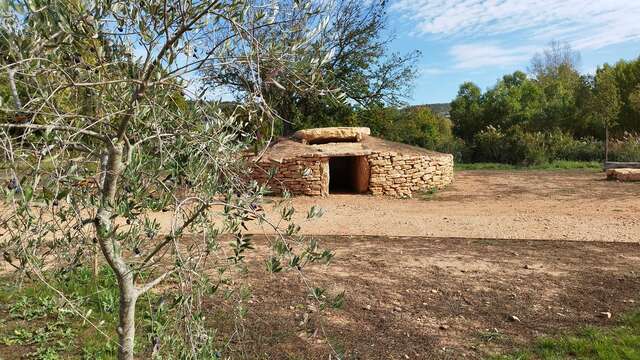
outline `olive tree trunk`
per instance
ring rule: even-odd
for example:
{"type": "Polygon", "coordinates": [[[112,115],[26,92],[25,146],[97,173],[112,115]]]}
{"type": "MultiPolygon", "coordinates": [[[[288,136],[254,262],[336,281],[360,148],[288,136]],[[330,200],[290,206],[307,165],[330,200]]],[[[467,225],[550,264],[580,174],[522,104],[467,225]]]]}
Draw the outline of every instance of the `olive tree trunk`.
{"type": "Polygon", "coordinates": [[[125,279],[118,279],[119,291],[119,319],[117,331],[119,338],[119,343],[118,360],[132,360],[134,355],[135,333],[135,309],[138,296],[137,291],[133,283],[133,276],[130,272],[125,279]]]}
{"type": "Polygon", "coordinates": [[[17,87],[15,81],[15,70],[10,67],[7,70],[10,89],[16,111],[20,111],[22,107],[22,106],[17,89],[17,87]]]}
{"type": "Polygon", "coordinates": [[[119,339],[118,360],[133,360],[134,356],[135,330],[135,308],[139,293],[134,283],[134,275],[123,257],[121,246],[114,236],[112,218],[118,180],[123,166],[123,142],[118,142],[111,145],[106,157],[106,163],[102,185],[102,200],[96,216],[96,229],[99,246],[106,260],[116,275],[119,291],[119,320],[117,330],[119,339]]]}

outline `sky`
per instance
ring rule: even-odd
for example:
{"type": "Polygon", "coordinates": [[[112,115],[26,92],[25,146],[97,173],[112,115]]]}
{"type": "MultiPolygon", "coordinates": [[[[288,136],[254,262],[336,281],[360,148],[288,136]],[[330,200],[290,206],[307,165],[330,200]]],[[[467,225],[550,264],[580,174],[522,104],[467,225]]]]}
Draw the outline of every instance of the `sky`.
{"type": "Polygon", "coordinates": [[[579,70],[584,73],[594,73],[599,64],[614,63],[621,59],[637,59],[640,55],[640,0],[390,0],[389,29],[397,36],[391,45],[391,51],[404,53],[419,49],[423,54],[418,66],[419,74],[409,103],[414,104],[449,102],[456,96],[459,85],[466,81],[472,81],[483,90],[493,85],[503,75],[518,70],[526,70],[532,57],[546,48],[552,40],[567,43],[582,55],[579,70]]]}

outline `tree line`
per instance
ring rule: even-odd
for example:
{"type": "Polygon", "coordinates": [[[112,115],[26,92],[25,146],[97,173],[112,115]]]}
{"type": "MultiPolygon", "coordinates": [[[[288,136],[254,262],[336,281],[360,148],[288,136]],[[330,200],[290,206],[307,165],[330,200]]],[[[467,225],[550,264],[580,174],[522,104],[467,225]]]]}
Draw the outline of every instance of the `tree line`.
{"type": "Polygon", "coordinates": [[[475,84],[467,82],[460,86],[457,96],[452,102],[450,111],[454,134],[462,145],[460,157],[469,161],[492,161],[516,163],[540,162],[550,160],[602,160],[604,143],[607,129],[612,142],[613,160],[640,160],[637,135],[640,130],[640,58],[629,61],[621,60],[613,65],[605,64],[599,67],[594,75],[580,73],[577,69],[579,55],[567,45],[552,43],[549,49],[533,57],[528,73],[520,71],[505,75],[493,86],[484,92],[475,84]]]}

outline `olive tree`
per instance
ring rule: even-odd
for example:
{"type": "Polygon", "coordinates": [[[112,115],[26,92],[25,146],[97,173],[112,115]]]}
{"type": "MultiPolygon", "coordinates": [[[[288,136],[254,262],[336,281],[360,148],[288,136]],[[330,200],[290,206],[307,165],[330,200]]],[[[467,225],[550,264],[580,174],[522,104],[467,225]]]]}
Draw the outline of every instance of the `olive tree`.
{"type": "MultiPolygon", "coordinates": [[[[94,260],[108,265],[116,275],[119,294],[118,359],[133,359],[136,301],[163,281],[182,295],[178,297],[179,318],[187,322],[199,318],[198,302],[203,291],[212,291],[220,285],[208,269],[220,272],[243,261],[245,252],[252,248],[246,225],[253,221],[271,227],[276,236],[271,238],[273,252],[266,265],[273,272],[287,267],[299,272],[307,262],[331,259],[331,252],[318,250],[318,244],[297,236],[299,226],[290,222],[294,211],[285,202],[281,211],[281,219],[270,221],[261,205],[266,188],[247,179],[249,170],[243,155],[255,138],[243,121],[270,123],[275,115],[260,95],[269,80],[261,70],[262,63],[278,64],[279,77],[304,78],[298,85],[316,92],[311,72],[323,62],[316,48],[307,48],[321,40],[325,2],[240,0],[184,1],[149,0],[131,1],[36,0],[27,2],[3,1],[0,10],[3,55],[0,71],[11,78],[13,101],[1,101],[0,146],[7,180],[2,207],[0,248],[8,265],[18,272],[47,282],[47,271],[65,271],[94,260]],[[210,96],[224,90],[224,83],[215,88],[202,87],[198,76],[203,70],[232,64],[245,69],[252,94],[232,112],[220,110],[210,96]],[[268,29],[292,41],[258,41],[253,34],[268,29]],[[318,64],[306,68],[302,77],[291,64],[318,64]],[[289,25],[304,22],[304,29],[289,25]],[[230,239],[230,247],[221,244],[230,239]]],[[[187,357],[197,357],[209,338],[202,324],[190,322],[181,326],[187,357]]],[[[321,214],[313,207],[306,218],[321,214]]]]}

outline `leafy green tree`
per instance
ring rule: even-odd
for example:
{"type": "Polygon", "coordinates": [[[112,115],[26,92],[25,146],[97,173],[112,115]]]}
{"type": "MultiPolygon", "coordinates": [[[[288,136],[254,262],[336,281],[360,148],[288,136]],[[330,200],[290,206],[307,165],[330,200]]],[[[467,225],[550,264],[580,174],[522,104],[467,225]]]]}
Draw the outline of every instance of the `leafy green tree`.
{"type": "MultiPolygon", "coordinates": [[[[245,123],[234,114],[244,112],[258,124],[273,122],[274,115],[263,107],[262,85],[274,80],[258,70],[263,63],[278,62],[279,78],[296,77],[298,69],[286,60],[299,53],[314,54],[305,48],[319,42],[324,30],[324,18],[314,18],[316,1],[272,2],[267,7],[263,1],[117,1],[37,0],[0,5],[4,50],[0,73],[12,72],[21,92],[21,112],[30,120],[26,122],[0,122],[0,145],[3,165],[11,175],[9,187],[3,190],[4,200],[1,224],[0,249],[8,266],[47,283],[48,273],[70,271],[93,259],[96,249],[117,279],[119,301],[117,331],[118,359],[133,359],[136,329],[136,302],[162,282],[171,290],[175,316],[168,350],[177,358],[216,358],[209,329],[203,326],[200,301],[204,295],[232,285],[233,269],[241,270],[245,253],[252,248],[251,238],[245,231],[247,223],[254,220],[273,226],[277,233],[267,267],[273,272],[288,268],[300,273],[306,263],[330,259],[331,253],[318,250],[318,244],[296,237],[299,227],[290,223],[294,210],[286,206],[281,212],[284,228],[267,218],[260,204],[267,189],[247,180],[248,170],[241,156],[255,140],[245,132],[245,123]],[[206,101],[206,91],[197,91],[193,83],[204,66],[210,71],[225,64],[235,64],[256,75],[247,80],[248,99],[228,115],[206,101]],[[253,30],[268,28],[291,41],[256,42],[253,30]],[[153,214],[163,211],[170,219],[170,226],[163,229],[153,214]],[[317,33],[293,25],[316,22],[317,33]],[[24,39],[29,46],[12,46],[12,39],[24,39]],[[230,248],[226,252],[223,243],[231,240],[230,248]],[[279,4],[291,10],[282,14],[279,4]],[[18,137],[12,130],[22,130],[18,137]]],[[[77,314],[113,341],[73,299],[65,303],[77,314]]],[[[0,103],[2,113],[16,112],[12,103],[0,103]]],[[[311,80],[299,86],[316,92],[311,80]]],[[[322,59],[306,57],[310,64],[320,64],[322,59]]],[[[303,75],[313,80],[313,66],[303,75]]],[[[313,209],[307,218],[320,214],[313,209]]]]}
{"type": "Polygon", "coordinates": [[[510,75],[506,75],[494,87],[490,89],[483,95],[484,115],[484,122],[503,129],[508,129],[515,125],[521,125],[525,127],[535,128],[541,116],[544,102],[544,96],[541,90],[536,83],[528,79],[526,73],[517,71],[510,75]]]}
{"type": "Polygon", "coordinates": [[[563,44],[553,41],[541,54],[537,54],[532,58],[529,70],[544,95],[544,103],[541,110],[544,112],[538,117],[536,126],[537,130],[558,128],[568,131],[572,131],[576,121],[580,121],[577,115],[576,96],[581,83],[578,68],[580,60],[580,54],[572,49],[568,43],[563,44]]]}
{"type": "Polygon", "coordinates": [[[486,126],[483,117],[483,106],[480,88],[470,82],[465,82],[460,87],[456,98],[452,101],[450,115],[453,122],[453,129],[455,134],[466,141],[471,141],[474,135],[486,126]]]}
{"type": "Polygon", "coordinates": [[[628,99],[628,103],[631,109],[640,114],[640,85],[638,85],[634,91],[629,94],[628,99]]]}
{"type": "Polygon", "coordinates": [[[638,59],[627,61],[622,60],[611,66],[615,75],[616,83],[621,99],[622,105],[620,113],[617,121],[617,125],[612,129],[615,135],[619,136],[626,132],[640,132],[640,113],[634,105],[632,93],[633,95],[640,84],[640,56],[638,59]]]}
{"type": "Polygon", "coordinates": [[[384,137],[396,141],[429,149],[436,150],[440,145],[449,141],[452,139],[452,126],[450,120],[435,114],[428,107],[424,106],[407,107],[396,112],[392,129],[388,132],[380,135],[384,137]]]}
{"type": "MultiPolygon", "coordinates": [[[[607,134],[605,134],[605,140],[608,140],[608,130],[615,125],[621,109],[621,103],[620,92],[617,86],[616,82],[614,69],[606,65],[604,67],[597,70],[595,78],[594,90],[594,94],[591,105],[591,110],[595,117],[599,120],[607,134]]],[[[605,143],[605,160],[608,160],[608,142],[605,143]]]]}
{"type": "MultiPolygon", "coordinates": [[[[338,0],[328,12],[330,20],[319,41],[304,50],[312,52],[314,57],[318,53],[325,54],[319,63],[311,63],[306,60],[304,53],[300,52],[298,58],[292,57],[287,60],[303,70],[298,74],[311,73],[311,67],[317,69],[313,79],[322,83],[327,92],[323,94],[305,91],[300,85],[312,79],[307,75],[288,80],[282,77],[277,62],[264,63],[260,70],[270,79],[263,84],[262,93],[266,104],[280,115],[282,133],[289,134],[297,128],[313,126],[327,126],[343,124],[347,121],[354,107],[368,107],[374,105],[399,105],[410,89],[416,73],[415,63],[420,54],[416,51],[405,55],[389,52],[389,44],[393,37],[386,36],[387,10],[388,2],[379,0],[367,2],[355,0],[338,0]]],[[[238,100],[244,99],[253,90],[247,86],[251,73],[244,72],[233,63],[207,72],[209,84],[230,84],[238,100]]],[[[261,42],[278,43],[292,41],[281,34],[266,30],[256,32],[256,36],[261,42]]],[[[313,34],[315,22],[304,22],[293,26],[313,34]]]]}

